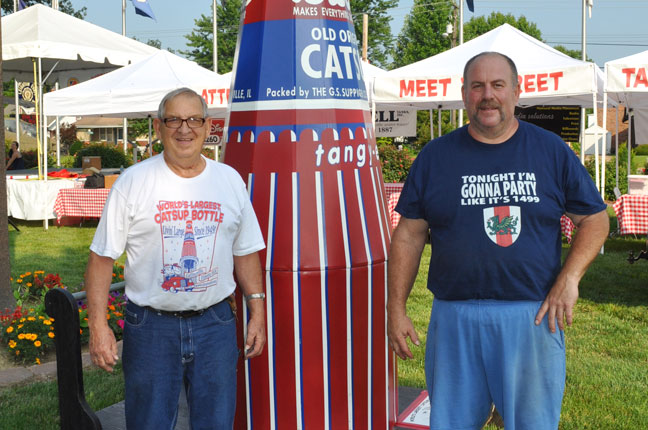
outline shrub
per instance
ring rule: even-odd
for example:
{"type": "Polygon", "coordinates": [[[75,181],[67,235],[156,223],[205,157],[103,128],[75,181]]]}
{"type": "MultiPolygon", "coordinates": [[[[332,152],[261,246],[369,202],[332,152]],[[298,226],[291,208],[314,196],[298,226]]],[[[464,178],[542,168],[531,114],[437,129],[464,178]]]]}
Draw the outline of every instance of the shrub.
{"type": "MultiPolygon", "coordinates": [[[[31,150],[29,151],[21,151],[25,165],[25,168],[28,169],[34,168],[38,166],[38,156],[37,151],[31,150]]],[[[56,166],[56,158],[52,154],[48,154],[48,166],[56,166]]]]}
{"type": "Polygon", "coordinates": [[[88,156],[101,156],[101,164],[102,168],[112,168],[127,167],[132,164],[132,160],[130,156],[125,154],[121,148],[118,148],[111,145],[97,144],[90,144],[77,152],[74,167],[81,167],[83,157],[88,156]]]}
{"type": "MultiPolygon", "coordinates": [[[[611,157],[611,160],[607,161],[605,168],[605,200],[615,200],[614,187],[616,187],[616,166],[615,157],[611,157]]],[[[622,194],[626,194],[628,190],[627,171],[627,146],[625,145],[619,147],[619,172],[618,170],[619,189],[622,194]]],[[[594,169],[595,163],[593,158],[590,158],[585,161],[585,166],[593,180],[595,180],[595,174],[594,169]]],[[[632,151],[631,165],[634,158],[634,151],[632,151]]]]}
{"type": "Polygon", "coordinates": [[[60,163],[61,167],[70,168],[74,167],[75,159],[75,157],[70,155],[65,155],[60,157],[60,163]]]}
{"type": "Polygon", "coordinates": [[[414,156],[409,153],[409,151],[405,149],[401,150],[396,149],[393,145],[389,144],[380,143],[378,147],[379,155],[382,167],[383,179],[386,182],[404,182],[408,174],[414,159],[414,156]]]}
{"type": "Polygon", "coordinates": [[[648,144],[643,144],[645,145],[639,145],[633,149],[635,154],[636,155],[648,156],[648,144]]]}
{"type": "Polygon", "coordinates": [[[15,319],[2,327],[2,337],[3,341],[7,346],[11,356],[16,361],[25,364],[40,363],[40,358],[44,356],[54,345],[54,335],[53,319],[45,315],[42,310],[29,309],[28,312],[23,314],[19,319],[15,319]]]}
{"type": "Polygon", "coordinates": [[[85,143],[77,140],[71,144],[69,148],[69,155],[74,156],[85,146],[85,143]]]}
{"type": "Polygon", "coordinates": [[[45,275],[45,271],[38,270],[37,271],[24,273],[15,278],[11,278],[14,297],[18,305],[22,305],[26,303],[41,302],[47,291],[53,288],[60,287],[64,287],[58,274],[49,274],[45,275]]]}

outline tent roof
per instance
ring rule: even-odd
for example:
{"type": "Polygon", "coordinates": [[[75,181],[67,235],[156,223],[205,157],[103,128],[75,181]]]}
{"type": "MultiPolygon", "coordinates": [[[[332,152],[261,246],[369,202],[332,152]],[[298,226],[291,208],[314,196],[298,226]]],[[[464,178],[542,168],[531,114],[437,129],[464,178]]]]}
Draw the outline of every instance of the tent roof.
{"type": "Polygon", "coordinates": [[[216,117],[224,117],[227,107],[227,99],[230,88],[231,74],[221,75],[201,67],[193,62],[165,51],[159,52],[133,64],[71,87],[45,94],[44,99],[45,115],[52,116],[74,115],[79,116],[112,116],[134,118],[151,116],[156,117],[159,104],[164,95],[172,90],[183,87],[189,87],[205,98],[209,108],[210,115],[216,117]]]}
{"type": "Polygon", "coordinates": [[[605,62],[606,76],[605,90],[611,98],[633,109],[648,108],[648,50],[625,57],[605,62]]]}
{"type": "Polygon", "coordinates": [[[18,76],[23,79],[33,79],[33,69],[32,58],[41,58],[44,70],[51,70],[56,62],[60,60],[54,71],[93,69],[113,69],[117,66],[122,66],[157,52],[158,49],[40,4],[36,4],[21,11],[2,17],[2,43],[3,75],[5,79],[18,76]]]}
{"type": "Polygon", "coordinates": [[[500,52],[508,56],[515,62],[521,80],[522,93],[519,104],[523,106],[560,104],[570,105],[593,106],[593,95],[597,90],[597,79],[602,80],[602,76],[597,75],[595,64],[574,59],[507,24],[503,25],[452,49],[412,64],[390,71],[386,75],[377,77],[375,81],[375,99],[377,104],[407,104],[425,109],[438,108],[439,104],[444,109],[455,109],[464,107],[461,98],[461,80],[466,62],[476,54],[486,51],[500,52]]]}

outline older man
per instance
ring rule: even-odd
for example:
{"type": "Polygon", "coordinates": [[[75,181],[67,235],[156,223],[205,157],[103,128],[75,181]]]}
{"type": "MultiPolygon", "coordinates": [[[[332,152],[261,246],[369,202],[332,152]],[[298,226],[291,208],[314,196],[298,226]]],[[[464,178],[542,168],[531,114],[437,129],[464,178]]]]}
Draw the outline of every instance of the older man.
{"type": "Polygon", "coordinates": [[[106,321],[107,298],[114,261],[126,251],[126,294],[129,299],[125,314],[123,358],[127,428],[140,429],[173,428],[176,419],[180,389],[186,389],[192,428],[232,429],[234,415],[238,351],[231,297],[235,289],[234,271],[250,310],[245,350],[248,358],[260,355],[265,342],[264,316],[261,269],[257,251],[264,248],[264,242],[244,184],[236,170],[201,156],[201,150],[209,129],[206,103],[197,93],[184,87],[168,94],[162,99],[154,127],[164,146],[163,153],[127,169],[114,183],[92,244],[86,278],[89,309],[90,351],[93,363],[110,372],[118,359],[115,338],[106,321]]]}
{"type": "Polygon", "coordinates": [[[435,294],[426,344],[426,376],[431,407],[430,429],[481,429],[493,402],[503,417],[505,429],[557,429],[565,381],[564,324],[571,325],[580,280],[604,242],[609,228],[605,205],[578,158],[558,136],[513,117],[520,92],[516,67],[511,59],[499,53],[486,52],[473,57],[465,66],[462,94],[470,124],[429,143],[416,158],[396,209],[402,216],[392,240],[389,263],[388,330],[390,345],[402,359],[413,357],[406,341],[420,342],[405,309],[429,230],[432,251],[427,287],[435,294]],[[579,228],[565,263],[561,267],[561,245],[560,218],[565,213],[579,228]]]}

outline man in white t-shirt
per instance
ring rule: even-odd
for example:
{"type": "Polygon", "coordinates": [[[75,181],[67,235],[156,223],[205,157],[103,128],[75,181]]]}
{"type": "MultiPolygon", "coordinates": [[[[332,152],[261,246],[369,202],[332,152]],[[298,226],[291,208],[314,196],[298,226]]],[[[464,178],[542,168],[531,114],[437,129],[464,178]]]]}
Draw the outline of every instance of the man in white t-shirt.
{"type": "Polygon", "coordinates": [[[243,181],[237,172],[228,166],[203,157],[201,151],[210,126],[204,99],[190,89],[182,88],[169,93],[162,99],[154,127],[164,146],[164,152],[125,170],[113,185],[92,243],[86,276],[90,333],[90,352],[93,363],[110,372],[118,359],[115,338],[107,323],[106,308],[114,261],[126,252],[125,280],[128,303],[124,317],[123,365],[125,381],[125,409],[128,428],[145,429],[173,428],[176,420],[180,390],[186,391],[193,428],[232,428],[235,408],[237,349],[235,316],[230,305],[235,287],[234,274],[246,300],[250,315],[245,343],[245,358],[261,355],[265,339],[262,275],[258,252],[265,247],[260,229],[243,181]]]}

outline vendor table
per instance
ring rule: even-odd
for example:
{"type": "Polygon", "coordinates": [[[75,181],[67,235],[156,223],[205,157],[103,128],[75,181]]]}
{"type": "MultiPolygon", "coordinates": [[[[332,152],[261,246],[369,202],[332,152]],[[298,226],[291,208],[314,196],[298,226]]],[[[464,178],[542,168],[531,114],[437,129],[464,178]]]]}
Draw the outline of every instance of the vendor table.
{"type": "Polygon", "coordinates": [[[102,213],[105,202],[111,189],[81,189],[60,189],[54,205],[54,210],[57,215],[57,220],[60,220],[63,216],[93,218],[100,218],[102,213]]]}
{"type": "Polygon", "coordinates": [[[71,188],[75,187],[75,180],[71,179],[62,179],[36,180],[10,179],[8,178],[6,182],[7,194],[7,207],[8,215],[16,219],[29,220],[42,220],[55,218],[54,206],[59,190],[71,188]]]}
{"type": "Polygon", "coordinates": [[[613,207],[617,217],[620,235],[631,234],[638,234],[643,235],[648,234],[648,195],[632,194],[634,195],[622,195],[614,202],[613,207]]]}
{"type": "MultiPolygon", "coordinates": [[[[400,219],[400,214],[394,210],[398,202],[403,187],[403,183],[385,183],[385,189],[389,212],[390,221],[393,229],[395,229],[400,219]]],[[[567,238],[568,242],[571,242],[572,234],[575,227],[571,219],[564,215],[563,215],[560,220],[562,234],[567,238]]]]}

